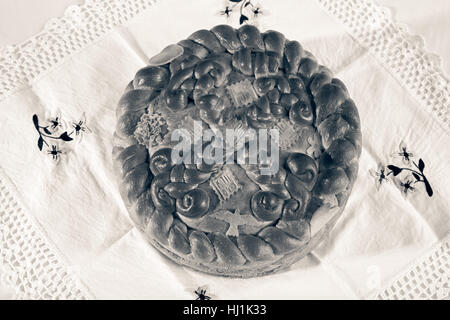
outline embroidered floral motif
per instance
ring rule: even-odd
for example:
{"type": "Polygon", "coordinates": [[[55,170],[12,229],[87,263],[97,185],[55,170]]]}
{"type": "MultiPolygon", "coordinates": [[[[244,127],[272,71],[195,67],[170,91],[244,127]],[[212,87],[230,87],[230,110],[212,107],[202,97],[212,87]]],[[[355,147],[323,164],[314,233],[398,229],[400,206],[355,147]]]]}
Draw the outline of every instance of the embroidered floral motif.
{"type": "Polygon", "coordinates": [[[227,4],[223,10],[219,11],[219,15],[226,16],[228,20],[235,12],[239,12],[239,24],[243,24],[250,21],[251,19],[255,19],[264,13],[262,9],[259,5],[253,3],[249,0],[227,0],[227,4]]]}
{"type": "Polygon", "coordinates": [[[414,155],[407,147],[404,141],[401,141],[399,145],[399,149],[394,151],[392,154],[393,157],[401,158],[403,163],[406,165],[409,165],[411,161],[411,160],[414,156],[414,155]]]}
{"type": "Polygon", "coordinates": [[[403,181],[398,181],[399,186],[402,193],[402,196],[406,198],[407,195],[417,190],[416,189],[413,185],[414,184],[414,180],[409,177],[411,176],[409,176],[403,181]]]}
{"type": "Polygon", "coordinates": [[[219,11],[219,14],[227,17],[228,19],[231,16],[232,10],[230,7],[231,6],[226,6],[224,10],[219,11]]]}
{"type": "Polygon", "coordinates": [[[44,144],[47,148],[47,154],[51,156],[54,161],[59,160],[60,156],[66,152],[57,144],[50,144],[47,140],[52,140],[56,142],[70,142],[74,140],[74,136],[80,138],[78,139],[81,143],[82,138],[85,133],[91,132],[91,130],[87,127],[86,122],[85,114],[83,113],[81,120],[72,123],[73,130],[69,132],[66,129],[66,124],[63,120],[60,114],[43,121],[46,125],[40,125],[39,117],[35,114],[31,117],[35,128],[39,135],[37,143],[39,151],[43,150],[44,144]]]}
{"type": "Polygon", "coordinates": [[[50,149],[46,152],[53,157],[51,158],[54,160],[58,160],[61,153],[62,155],[63,153],[64,152],[55,145],[52,145],[51,149],[50,149]]]}
{"type": "MultiPolygon", "coordinates": [[[[80,143],[85,133],[92,132],[90,128],[86,126],[86,120],[85,113],[83,113],[81,120],[80,120],[77,122],[73,122],[72,125],[73,128],[76,136],[80,136],[80,143]]],[[[71,134],[73,133],[72,131],[71,134]]]]}
{"type": "MultiPolygon", "coordinates": [[[[65,131],[61,134],[58,136],[52,136],[53,132],[50,130],[51,126],[40,126],[38,117],[35,113],[32,118],[34,126],[39,134],[38,142],[37,142],[39,150],[42,151],[43,145],[44,144],[48,147],[50,146],[49,145],[45,138],[50,139],[66,141],[71,141],[73,140],[67,132],[68,131],[65,131]]],[[[57,127],[56,125],[55,128],[57,127]]]]}
{"type": "Polygon", "coordinates": [[[60,114],[58,114],[53,118],[49,118],[48,122],[51,129],[51,130],[55,132],[63,127],[63,122],[62,118],[60,114]]]}
{"type": "Polygon", "coordinates": [[[414,191],[413,185],[417,183],[423,183],[426,191],[429,197],[432,197],[433,191],[431,186],[424,173],[425,164],[421,158],[417,163],[411,160],[412,163],[417,170],[410,168],[405,167],[405,168],[398,167],[394,165],[388,165],[387,167],[390,171],[388,175],[392,173],[394,176],[398,176],[402,171],[407,171],[411,172],[412,178],[407,178],[399,184],[403,189],[405,195],[410,191],[414,191]]]}
{"type": "Polygon", "coordinates": [[[417,163],[413,160],[414,154],[407,149],[406,144],[402,141],[399,146],[399,151],[392,154],[394,158],[400,157],[403,163],[407,167],[403,167],[392,164],[386,166],[382,164],[378,164],[378,171],[369,170],[369,173],[376,178],[377,188],[378,190],[382,183],[390,181],[387,177],[392,174],[394,178],[394,183],[396,183],[404,197],[417,190],[416,185],[418,183],[423,183],[428,196],[432,198],[433,190],[429,182],[424,173],[425,165],[424,161],[420,158],[417,163]],[[400,173],[410,173],[402,178],[401,179],[400,173]]]}
{"type": "Polygon", "coordinates": [[[196,300],[211,300],[211,297],[207,295],[207,290],[200,287],[198,289],[193,292],[197,295],[196,300]]]}
{"type": "Polygon", "coordinates": [[[376,170],[370,169],[369,172],[374,178],[375,176],[376,187],[378,191],[380,187],[384,182],[388,182],[390,181],[388,177],[387,176],[387,171],[388,171],[384,164],[380,163],[378,165],[378,170],[376,170]]]}

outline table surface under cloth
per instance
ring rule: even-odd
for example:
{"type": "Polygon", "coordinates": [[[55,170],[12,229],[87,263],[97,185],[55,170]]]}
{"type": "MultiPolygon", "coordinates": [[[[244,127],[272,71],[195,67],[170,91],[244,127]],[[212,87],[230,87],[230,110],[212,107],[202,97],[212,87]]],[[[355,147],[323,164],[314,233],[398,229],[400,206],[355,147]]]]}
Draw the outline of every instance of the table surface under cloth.
{"type": "MultiPolygon", "coordinates": [[[[429,24],[408,28],[397,22],[389,9],[371,0],[259,1],[263,14],[249,20],[264,31],[273,29],[284,33],[288,39],[297,40],[345,83],[359,110],[363,135],[363,147],[357,180],[343,215],[325,241],[310,254],[283,273],[252,279],[229,279],[202,274],[169,262],[144,240],[129,219],[115,183],[111,154],[116,105],[126,85],[149,58],[168,45],[185,38],[196,30],[224,23],[239,27],[238,16],[233,15],[228,19],[219,13],[228,2],[217,0],[181,1],[115,0],[109,1],[87,0],[84,4],[70,7],[61,18],[51,20],[44,30],[19,45],[3,47],[0,54],[0,246],[0,294],[6,298],[105,299],[195,299],[194,289],[205,286],[214,299],[294,299],[335,298],[350,299],[373,298],[397,299],[405,298],[446,299],[450,292],[450,187],[449,183],[450,135],[449,83],[446,77],[449,42],[441,41],[433,30],[448,30],[448,10],[421,10],[435,17],[429,24]],[[403,187],[394,181],[384,183],[377,189],[374,174],[381,164],[410,165],[395,156],[401,144],[412,153],[416,165],[422,159],[426,177],[434,191],[431,197],[425,192],[424,183],[416,183],[414,191],[402,194],[403,187]],[[41,123],[59,115],[68,127],[82,119],[89,129],[69,143],[58,141],[58,147],[64,151],[55,162],[44,144],[42,152],[38,147],[38,134],[31,119],[35,113],[41,123]],[[429,53],[421,38],[413,35],[416,30],[430,38],[434,51],[447,54],[441,64],[436,56],[429,53]]],[[[420,2],[414,13],[398,17],[420,22],[420,2]]]]}

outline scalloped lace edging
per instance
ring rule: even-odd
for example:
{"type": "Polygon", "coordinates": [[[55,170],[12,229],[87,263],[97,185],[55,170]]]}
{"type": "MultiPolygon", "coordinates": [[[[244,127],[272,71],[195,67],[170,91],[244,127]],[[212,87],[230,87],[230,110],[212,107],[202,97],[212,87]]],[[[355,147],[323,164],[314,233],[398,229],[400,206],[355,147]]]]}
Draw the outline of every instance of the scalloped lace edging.
{"type": "Polygon", "coordinates": [[[426,51],[423,38],[419,36],[413,36],[405,25],[394,21],[390,9],[377,5],[371,0],[316,0],[324,9],[346,27],[350,34],[373,54],[409,92],[417,100],[438,119],[444,129],[450,134],[450,85],[441,68],[439,57],[426,51]]]}
{"type": "Polygon", "coordinates": [[[21,299],[92,299],[92,296],[78,278],[76,272],[62,263],[55,250],[49,245],[48,241],[41,231],[24,211],[21,206],[10,191],[12,190],[2,172],[0,172],[0,287],[10,290],[12,296],[7,298],[21,299]]]}
{"type": "Polygon", "coordinates": [[[61,62],[65,58],[82,49],[110,31],[116,26],[126,22],[154,4],[158,0],[85,0],[84,5],[72,5],[67,8],[63,17],[55,18],[48,21],[42,31],[21,44],[6,46],[0,49],[0,101],[18,90],[61,62]]]}
{"type": "Polygon", "coordinates": [[[447,299],[450,295],[450,232],[446,237],[439,242],[420,259],[415,263],[388,285],[370,298],[377,299],[382,299],[397,300],[401,299],[416,300],[438,300],[447,299]]]}

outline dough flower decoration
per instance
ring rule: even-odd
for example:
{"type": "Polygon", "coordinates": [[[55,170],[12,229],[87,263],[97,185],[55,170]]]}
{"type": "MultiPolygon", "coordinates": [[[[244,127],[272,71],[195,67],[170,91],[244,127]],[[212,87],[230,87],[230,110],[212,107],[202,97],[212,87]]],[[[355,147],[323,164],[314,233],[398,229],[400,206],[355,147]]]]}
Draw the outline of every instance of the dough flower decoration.
{"type": "Polygon", "coordinates": [[[135,130],[134,135],[137,141],[141,144],[146,146],[153,147],[159,145],[167,134],[169,132],[167,123],[160,113],[149,110],[149,112],[142,115],[139,121],[135,130]]]}
{"type": "Polygon", "coordinates": [[[241,25],[247,22],[251,19],[260,16],[263,12],[262,7],[258,5],[253,3],[249,0],[228,0],[226,5],[224,9],[219,12],[219,14],[227,17],[227,19],[231,17],[234,12],[239,12],[239,24],[241,25]]]}
{"type": "Polygon", "coordinates": [[[416,185],[422,183],[428,196],[432,198],[433,190],[429,181],[424,173],[425,165],[424,161],[420,158],[417,162],[413,160],[414,154],[407,149],[406,144],[402,141],[399,146],[399,151],[392,154],[394,158],[401,157],[404,167],[393,164],[384,165],[379,163],[377,170],[369,169],[369,173],[376,178],[376,183],[377,191],[383,182],[390,182],[389,176],[391,175],[395,177],[394,182],[399,188],[403,196],[405,196],[417,190],[416,185]]]}

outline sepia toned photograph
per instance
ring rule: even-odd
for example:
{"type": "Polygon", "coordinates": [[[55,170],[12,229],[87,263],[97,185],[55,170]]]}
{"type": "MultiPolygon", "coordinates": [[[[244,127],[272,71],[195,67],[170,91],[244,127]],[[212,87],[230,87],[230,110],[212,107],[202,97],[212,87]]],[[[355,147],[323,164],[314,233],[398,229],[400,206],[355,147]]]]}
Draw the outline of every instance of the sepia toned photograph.
{"type": "Polygon", "coordinates": [[[0,300],[162,300],[175,302],[171,311],[179,319],[201,316],[211,318],[270,317],[278,315],[276,301],[295,311],[293,300],[448,300],[450,296],[450,65],[450,2],[446,0],[257,0],[0,0],[0,235],[0,300]]]}

